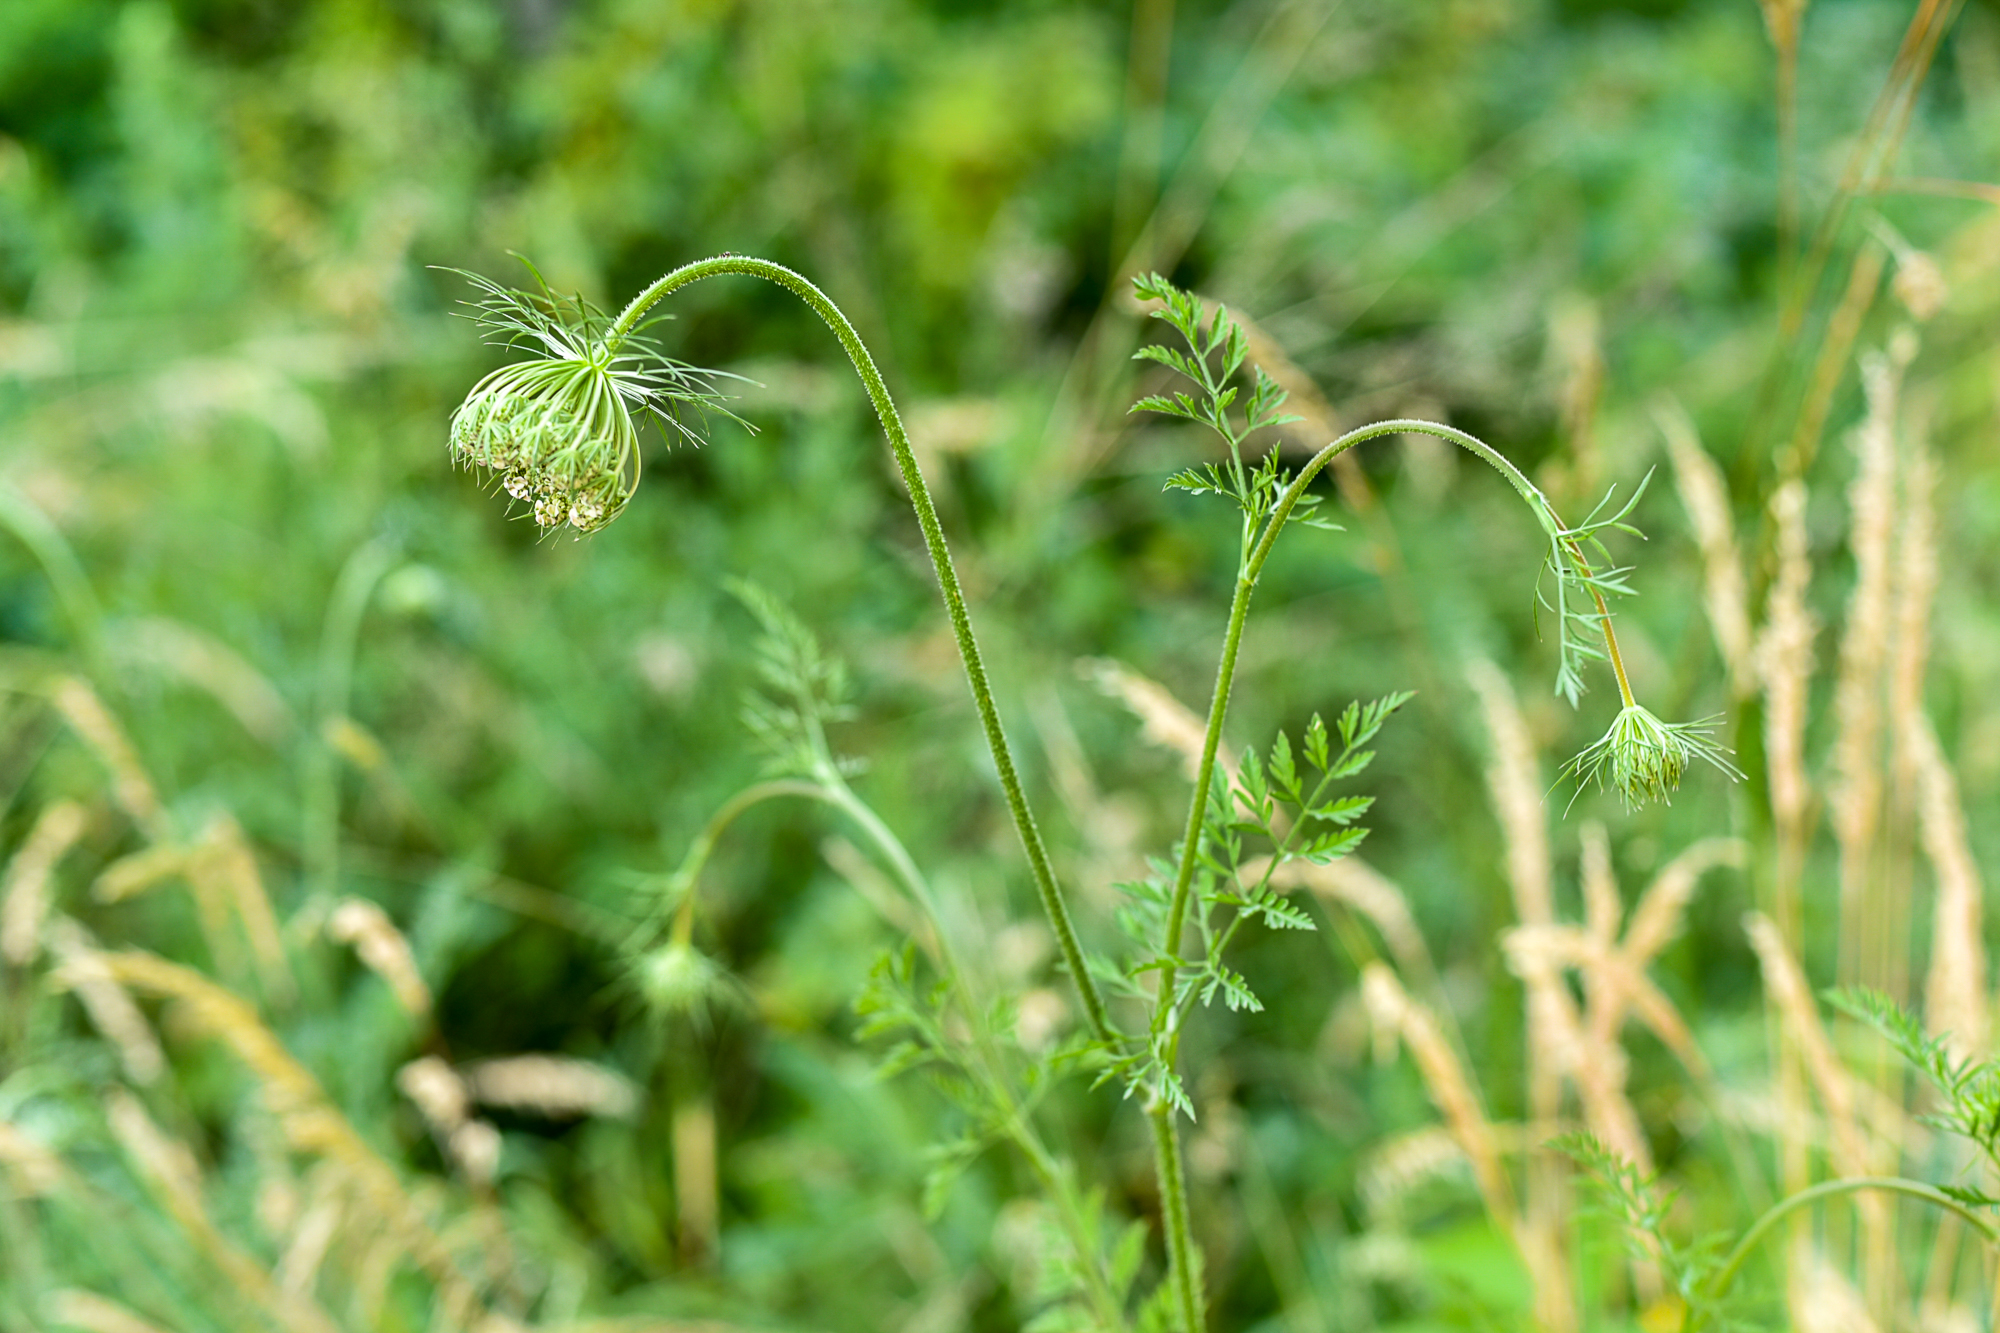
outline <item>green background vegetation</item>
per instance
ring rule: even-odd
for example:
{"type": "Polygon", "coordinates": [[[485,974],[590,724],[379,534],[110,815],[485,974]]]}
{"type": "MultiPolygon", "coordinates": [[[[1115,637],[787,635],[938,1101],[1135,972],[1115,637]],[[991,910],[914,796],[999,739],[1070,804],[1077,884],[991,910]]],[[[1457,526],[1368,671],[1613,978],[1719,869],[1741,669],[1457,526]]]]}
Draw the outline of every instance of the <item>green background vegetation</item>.
{"type": "MultiPolygon", "coordinates": [[[[782,596],[855,671],[858,710],[836,741],[868,766],[856,784],[923,859],[1003,986],[1061,991],[901,491],[867,404],[817,320],[775,288],[721,279],[673,299],[668,351],[754,379],[701,450],[651,441],[640,496],[591,541],[542,540],[445,459],[450,410],[497,357],[454,312],[458,266],[514,281],[509,251],[532,256],[553,285],[613,306],[671,265],[727,249],[789,263],[841,301],[876,352],[932,476],[1009,724],[1088,938],[1109,941],[1110,884],[1171,843],[1186,799],[1181,764],[1077,668],[1085,657],[1123,660],[1193,703],[1206,698],[1234,565],[1234,521],[1160,483],[1213,450],[1201,433],[1124,414],[1152,381],[1125,357],[1146,331],[1125,279],[1151,267],[1253,319],[1348,425],[1399,414],[1450,420],[1516,459],[1572,518],[1658,465],[1621,629],[1640,692],[1665,716],[1722,713],[1751,783],[1695,774],[1674,806],[1626,818],[1609,795],[1547,800],[1563,915],[1578,917],[1578,828],[1602,818],[1628,889],[1703,835],[1768,836],[1756,703],[1734,701],[1701,604],[1702,558],[1666,471],[1657,394],[1683,404],[1727,478],[1755,595],[1771,577],[1763,508],[1851,260],[1886,233],[1938,257],[1949,298],[1924,329],[1906,392],[1939,466],[1940,580],[1926,697],[1984,862],[2000,836],[2000,650],[1992,319],[2000,304],[2000,238],[1989,201],[1892,193],[1863,199],[1839,227],[1798,334],[1779,333],[1786,266],[1771,40],[1749,0],[1385,0],[1098,3],[732,0],[10,0],[0,11],[0,478],[60,532],[96,607],[69,598],[28,543],[0,539],[0,846],[13,849],[58,798],[84,802],[90,826],[57,878],[57,905],[108,945],[149,949],[230,981],[184,892],[100,902],[93,878],[148,840],[113,804],[102,767],[27,682],[80,671],[118,717],[185,836],[225,809],[248,831],[301,981],[266,1017],[380,1155],[473,1219],[503,1217],[524,1321],[641,1314],[826,1330],[1014,1329],[1033,1313],[1024,1171],[989,1153],[930,1224],[918,1209],[926,1153],[950,1119],[922,1079],[875,1080],[851,1008],[873,959],[899,936],[821,853],[838,824],[816,808],[764,807],[736,829],[708,873],[700,945],[742,983],[699,1024],[648,1018],[619,944],[710,809],[757,773],[736,717],[755,627],[723,583],[747,575],[782,596]],[[456,1060],[554,1052],[619,1068],[643,1090],[631,1120],[504,1114],[497,1189],[471,1200],[394,1077],[425,1052],[456,1060]],[[325,887],[378,902],[408,937],[437,1009],[419,1024],[310,915],[325,887]],[[713,1106],[720,1242],[691,1237],[675,1189],[675,1106],[713,1106]],[[188,659],[187,642],[225,646],[264,686],[188,659]],[[338,788],[337,863],[314,851],[328,781],[338,788]],[[357,625],[343,693],[342,578],[357,625]]],[[[1361,486],[1328,509],[1347,531],[1289,536],[1261,587],[1229,738],[1239,746],[1399,687],[1419,693],[1383,734],[1366,857],[1406,891],[1495,1120],[1524,1118],[1523,1003],[1495,937],[1515,921],[1469,657],[1493,659],[1516,685],[1549,781],[1615,711],[1608,677],[1575,715],[1546,692],[1554,662],[1531,617],[1538,532],[1472,460],[1393,440],[1360,453],[1361,486]]],[[[1217,1328],[1517,1328],[1528,1280],[1459,1166],[1415,1183],[1387,1219],[1362,1190],[1386,1145],[1438,1118],[1409,1060],[1373,1060],[1352,951],[1330,930],[1259,937],[1242,959],[1270,1011],[1203,1014],[1183,1062],[1203,1113],[1187,1138],[1217,1328]]],[[[50,1292],[92,1288],[178,1330],[257,1326],[126,1168],[103,1123],[119,1064],[78,1007],[40,971],[8,969],[0,1000],[0,1112],[94,1180],[96,1203],[0,1203],[0,1324],[51,1328],[50,1292]]],[[[1756,859],[1706,880],[1654,974],[1746,1103],[1770,1086],[1758,968],[1739,923],[1758,896],[1756,859]]],[[[1796,176],[1804,236],[1817,226],[1910,15],[1887,0],[1826,0],[1807,13],[1798,69],[1796,176]]],[[[285,1249],[256,1219],[272,1167],[238,1066],[152,1005],[174,1065],[146,1105],[199,1159],[218,1224],[264,1263],[285,1249]]],[[[2000,9],[1974,3],[1942,44],[1892,175],[1978,179],[2000,152],[2000,9]]],[[[1629,1090],[1692,1231],[1740,1227],[1754,1211],[1705,1107],[1659,1044],[1635,1034],[1629,1090]]],[[[1845,500],[1862,392],[1845,359],[1809,481],[1820,662],[1832,663],[1852,572],[1845,500]]],[[[1157,1209],[1141,1117],[1078,1083],[1050,1104],[1051,1131],[1127,1216],[1157,1209]]],[[[1804,876],[1808,971],[1831,981],[1838,947],[1834,843],[1822,835],[1804,876]]],[[[1609,1328],[1630,1317],[1607,1227],[1577,1261],[1609,1328]]],[[[1921,997],[1930,879],[1907,880],[1908,996],[1921,997]]],[[[426,1289],[400,1278],[376,1312],[380,1328],[422,1327],[426,1289]]],[[[1877,348],[1908,318],[1884,279],[1854,345],[1877,348]]],[[[1818,774],[1833,726],[1816,711],[1809,748],[1818,774]]]]}

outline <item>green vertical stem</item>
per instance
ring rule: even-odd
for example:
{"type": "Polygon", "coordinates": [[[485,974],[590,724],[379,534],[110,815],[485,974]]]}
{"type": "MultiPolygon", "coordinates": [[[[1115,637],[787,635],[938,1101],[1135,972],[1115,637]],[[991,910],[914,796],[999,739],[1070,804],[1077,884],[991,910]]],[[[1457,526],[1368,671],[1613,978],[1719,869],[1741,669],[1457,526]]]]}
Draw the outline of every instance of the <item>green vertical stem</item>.
{"type": "MultiPolygon", "coordinates": [[[[1453,427],[1419,420],[1401,419],[1373,423],[1349,432],[1316,453],[1280,495],[1255,544],[1243,561],[1232,603],[1166,923],[1158,994],[1150,1032],[1169,1068],[1177,1055],[1179,1033],[1170,1028],[1178,1000],[1178,974],[1187,910],[1198,861],[1201,834],[1245,623],[1258,578],[1280,534],[1311,481],[1336,457],[1367,440],[1393,434],[1429,434],[1459,445],[1493,466],[1527,502],[1547,536],[1582,561],[1545,496],[1517,467],[1486,443],[1453,427]]],[[[1163,1216],[1187,1333],[1199,1333],[1203,1326],[1199,1300],[1195,1291],[1185,1183],[1170,1108],[1163,1100],[1152,1111],[1163,1216]]],[[[1599,598],[1603,630],[1625,702],[1631,702],[1608,610],[1599,598]]]]}
{"type": "Polygon", "coordinates": [[[605,343],[613,352],[634,330],[647,309],[669,294],[698,280],[729,273],[764,278],[796,294],[830,327],[845,349],[876,410],[910,497],[940,587],[965,672],[1006,801],[1024,849],[1042,903],[1095,1037],[1110,1043],[1115,1034],[1084,957],[1046,849],[1025,797],[995,703],[941,524],[903,424],[878,368],[852,324],[823,292],[803,276],[776,263],[747,256],[725,255],[689,263],[661,277],[632,301],[608,330],[605,343]]]}
{"type": "Polygon", "coordinates": [[[1199,1287],[1182,1153],[1172,1105],[1162,1097],[1148,1110],[1155,1144],[1156,1172],[1161,1195],[1162,1220],[1168,1247],[1169,1274],[1185,1333],[1197,1333],[1205,1327],[1205,1317],[1199,1287]]]}

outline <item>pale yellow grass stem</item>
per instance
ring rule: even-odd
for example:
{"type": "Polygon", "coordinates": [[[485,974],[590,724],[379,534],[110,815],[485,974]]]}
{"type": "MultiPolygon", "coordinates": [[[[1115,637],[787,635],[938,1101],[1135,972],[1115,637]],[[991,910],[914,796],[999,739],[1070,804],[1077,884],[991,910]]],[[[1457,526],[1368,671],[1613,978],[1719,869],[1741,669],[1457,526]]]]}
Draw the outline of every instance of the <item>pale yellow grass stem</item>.
{"type": "Polygon", "coordinates": [[[13,967],[22,967],[33,961],[41,949],[41,927],[53,900],[53,875],[58,863],[82,836],[88,824],[84,808],[71,801],[56,801],[40,813],[25,840],[9,862],[0,885],[0,960],[13,967]]]}
{"type": "Polygon", "coordinates": [[[327,919],[326,930],[329,939],[352,946],[361,962],[385,981],[403,1009],[419,1023],[429,1019],[432,1007],[431,994],[418,969],[410,945],[379,906],[364,899],[348,898],[337,904],[327,919]]]}
{"type": "Polygon", "coordinates": [[[143,952],[118,952],[97,955],[113,979],[134,990],[180,1001],[191,1026],[224,1042],[253,1075],[265,1105],[278,1122],[292,1149],[332,1162],[344,1173],[355,1202],[354,1211],[385,1231],[390,1266],[412,1259],[431,1278],[439,1294],[441,1315],[448,1324],[464,1326],[479,1306],[476,1290],[463,1275],[392,1168],[377,1155],[329,1101],[315,1078],[291,1056],[245,1001],[192,970],[143,952]]]}
{"type": "Polygon", "coordinates": [[[1923,846],[1936,880],[1931,962],[1926,988],[1925,1020],[1932,1033],[1945,1036],[1955,1056],[1964,1059],[1986,1055],[1990,1020],[1986,991],[1987,960],[1983,942],[1983,882],[1971,850],[1957,781],[1926,719],[1919,716],[1912,721],[1907,741],[1917,778],[1917,809],[1923,846]]]}
{"type": "Polygon", "coordinates": [[[79,677],[58,678],[51,692],[51,701],[76,735],[97,755],[111,777],[114,800],[154,842],[171,839],[171,823],[153,785],[123,729],[90,686],[79,677]]]}
{"type": "Polygon", "coordinates": [[[1691,419],[1676,400],[1663,397],[1654,406],[1655,419],[1667,442],[1676,485],[1700,549],[1704,573],[1704,606],[1736,699],[1744,699],[1756,688],[1753,641],[1744,574],[1725,477],[1701,442],[1691,419]]]}

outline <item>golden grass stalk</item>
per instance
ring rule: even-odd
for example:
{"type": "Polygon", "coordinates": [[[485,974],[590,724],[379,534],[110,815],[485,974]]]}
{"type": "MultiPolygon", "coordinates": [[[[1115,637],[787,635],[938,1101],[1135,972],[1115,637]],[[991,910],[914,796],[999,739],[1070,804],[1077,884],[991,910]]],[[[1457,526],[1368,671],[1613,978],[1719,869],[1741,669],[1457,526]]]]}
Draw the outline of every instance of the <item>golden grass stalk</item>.
{"type": "Polygon", "coordinates": [[[1869,925],[1866,914],[1880,815],[1883,674],[1892,623],[1896,464],[1894,435],[1899,368],[1879,352],[1863,358],[1863,381],[1869,410],[1854,438],[1859,470],[1849,490],[1850,516],[1849,544],[1857,570],[1839,655],[1834,701],[1837,729],[1833,750],[1834,779],[1830,799],[1833,829],[1841,852],[1841,934],[1845,972],[1855,976],[1860,944],[1869,925]]]}
{"type": "Polygon", "coordinates": [[[1856,254],[1842,299],[1830,318],[1791,439],[1780,457],[1780,476],[1787,481],[1803,478],[1812,465],[1835,394],[1843,380],[1855,340],[1878,291],[1885,261],[1881,247],[1864,244],[1856,254]]]}
{"type": "MultiPolygon", "coordinates": [[[[1436,985],[1436,968],[1407,898],[1397,884],[1351,853],[1322,866],[1308,861],[1293,861],[1273,872],[1272,883],[1276,888],[1303,887],[1328,900],[1342,904],[1371,923],[1382,937],[1399,968],[1420,978],[1427,987],[1436,985]]],[[[1254,882],[1262,875],[1262,862],[1245,865],[1245,877],[1254,882]]]]}
{"type": "Polygon", "coordinates": [[[1372,1226],[1378,1226],[1392,1214],[1400,1200],[1418,1187],[1470,1161],[1454,1132],[1444,1126],[1430,1126],[1389,1138],[1377,1144],[1364,1159],[1357,1174],[1358,1191],[1372,1226]]]}
{"type": "Polygon", "coordinates": [[[113,799],[152,840],[159,842],[171,840],[171,824],[164,807],[135,750],[116,719],[86,682],[72,675],[56,680],[50,700],[77,736],[96,754],[112,779],[113,799]]]}
{"type": "Polygon", "coordinates": [[[64,917],[51,922],[45,933],[46,944],[57,965],[51,977],[55,984],[72,990],[95,1028],[115,1047],[128,1077],[138,1085],[150,1085],[166,1071],[166,1060],[149,1022],[124,988],[106,968],[88,933],[80,925],[64,917]]]}
{"type": "Polygon", "coordinates": [[[233,907],[212,876],[199,875],[195,868],[198,852],[192,847],[176,842],[159,842],[117,860],[101,871],[93,885],[93,896],[105,903],[125,901],[177,878],[188,886],[201,933],[216,968],[235,984],[247,980],[243,950],[229,924],[233,907]]]}
{"type": "Polygon", "coordinates": [[[275,914],[250,844],[240,824],[226,811],[219,811],[208,821],[191,852],[186,870],[199,896],[206,894],[229,904],[245,935],[267,996],[284,1003],[295,994],[295,984],[275,914]]]}
{"type": "Polygon", "coordinates": [[[1808,983],[1773,922],[1761,913],[1753,912],[1745,916],[1745,930],[1761,965],[1767,998],[1800,1053],[1828,1120],[1832,1161],[1839,1174],[1850,1176],[1870,1175],[1874,1156],[1857,1112],[1858,1092],[1846,1069],[1841,1064],[1822,1023],[1808,983]]]}
{"type": "Polygon", "coordinates": [[[1430,1095],[1454,1141],[1471,1164],[1475,1180],[1489,1215],[1519,1243],[1520,1223],[1513,1190],[1503,1167],[1500,1145],[1471,1077],[1442,1033],[1434,1015],[1425,1005],[1409,996],[1392,969],[1381,963],[1371,963],[1362,970],[1361,992],[1371,1020],[1379,1029],[1407,1046],[1430,1095]]]}
{"type": "Polygon", "coordinates": [[[427,1021],[432,1009],[432,996],[418,969],[410,945],[379,906],[362,898],[347,898],[336,905],[326,921],[326,933],[331,940],[352,946],[361,962],[388,984],[401,1007],[417,1022],[427,1021]]]}
{"type": "MultiPolygon", "coordinates": [[[[1204,721],[1180,702],[1167,688],[1113,659],[1082,659],[1078,668],[1106,695],[1122,702],[1141,722],[1143,739],[1178,753],[1184,760],[1187,775],[1192,779],[1198,770],[1205,737],[1204,721]]],[[[1226,773],[1235,775],[1237,759],[1225,744],[1218,752],[1217,762],[1226,773]]]]}
{"type": "Polygon", "coordinates": [[[1932,1032],[1946,1038],[1955,1056],[1969,1059],[1986,1053],[1990,1020],[1985,991],[1987,962],[1983,941],[1983,882],[1969,843],[1965,816],[1955,777],[1927,721],[1920,716],[1913,721],[1907,741],[1917,775],[1917,811],[1922,842],[1937,882],[1933,921],[1931,964],[1926,984],[1926,1020],[1932,1032]]]}
{"type": "Polygon", "coordinates": [[[1765,746],[1769,791],[1780,854],[1778,922],[1789,939],[1798,929],[1790,899],[1810,832],[1811,786],[1804,757],[1816,623],[1806,603],[1812,574],[1805,520],[1808,491],[1802,480],[1784,483],[1772,499],[1778,569],[1768,600],[1768,618],[1757,644],[1757,671],[1765,693],[1765,746]]]}
{"type": "Polygon", "coordinates": [[[1794,1265],[1788,1292],[1788,1300],[1796,1333],[1877,1333],[1880,1327],[1861,1294],[1822,1252],[1814,1250],[1804,1262],[1794,1265]]]}
{"type": "Polygon", "coordinates": [[[480,1061],[459,1071],[473,1100],[485,1105],[528,1111],[553,1118],[590,1116],[625,1119],[637,1113],[640,1091],[628,1078],[604,1066],[559,1056],[532,1054],[480,1061]]]}
{"type": "Polygon", "coordinates": [[[67,1169],[58,1155],[22,1130],[5,1120],[0,1120],[0,1165],[5,1167],[12,1184],[14,1196],[18,1198],[40,1198],[54,1193],[64,1184],[67,1169]]]}
{"type": "MultiPolygon", "coordinates": [[[[1466,676],[1480,700],[1493,747],[1486,776],[1491,800],[1503,832],[1508,876],[1517,921],[1526,926],[1554,925],[1554,891],[1539,772],[1533,742],[1507,679],[1492,663],[1477,659],[1468,664],[1466,676]]],[[[1574,1002],[1555,969],[1542,954],[1532,951],[1510,959],[1523,979],[1527,1006],[1527,1099],[1530,1118],[1537,1124],[1554,1127],[1560,1114],[1563,1074],[1576,1062],[1580,1033],[1574,1002]]],[[[1530,1158],[1527,1177],[1528,1197],[1524,1250],[1557,1270],[1566,1267],[1562,1252],[1564,1163],[1553,1153],[1542,1152],[1530,1158]]],[[[1544,1323],[1551,1328],[1571,1328],[1576,1320],[1566,1289],[1542,1293],[1544,1323]]]]}
{"type": "Polygon", "coordinates": [[[1489,793],[1505,839],[1508,876],[1518,920],[1525,925],[1551,924],[1555,919],[1552,873],[1539,770],[1533,741],[1507,678],[1489,662],[1476,659],[1467,666],[1467,678],[1481,702],[1492,745],[1492,756],[1486,774],[1489,793]]]}
{"type": "Polygon", "coordinates": [[[449,1325],[464,1326],[478,1307],[478,1296],[391,1167],[374,1152],[326,1097],[317,1081],[260,1021],[251,1004],[192,970],[147,953],[132,951],[96,955],[113,979],[135,991],[179,1001],[192,1028],[222,1041],[251,1072],[267,1110],[274,1116],[292,1150],[326,1160],[341,1171],[353,1199],[352,1213],[385,1230],[391,1267],[408,1257],[430,1277],[439,1295],[441,1316],[449,1325]]]}
{"type": "Polygon", "coordinates": [[[59,1290],[50,1294],[46,1307],[51,1324],[81,1330],[85,1333],[164,1333],[163,1329],[122,1304],[95,1293],[73,1288],[59,1290]]]}
{"type": "Polygon", "coordinates": [[[441,1137],[447,1136],[467,1120],[470,1112],[470,1093],[464,1082],[448,1063],[434,1055],[427,1055],[404,1065],[396,1075],[396,1087],[415,1106],[430,1128],[441,1137]]]}
{"type": "Polygon", "coordinates": [[[201,1197],[201,1177],[198,1165],[184,1144],[160,1131],[136,1099],[122,1089],[112,1089],[106,1100],[107,1121],[137,1172],[162,1208],[182,1227],[239,1293],[267,1311],[281,1327],[305,1333],[338,1333],[337,1325],[315,1304],[301,1294],[284,1292],[263,1265],[224,1236],[209,1217],[201,1197]]]}
{"type": "Polygon", "coordinates": [[[281,1289],[294,1295],[306,1295],[312,1292],[319,1272],[345,1218],[345,1202],[337,1186],[326,1190],[301,1215],[273,1274],[281,1289]]]}
{"type": "Polygon", "coordinates": [[[1627,969],[1643,971],[1680,932],[1688,903],[1702,875],[1715,868],[1743,866],[1747,856],[1747,844],[1732,838],[1707,838],[1690,845],[1663,867],[1642,894],[1631,915],[1623,939],[1622,949],[1627,969]]]}
{"type": "Polygon", "coordinates": [[[1692,421],[1676,400],[1662,397],[1654,406],[1655,419],[1666,440],[1678,491],[1699,545],[1704,571],[1704,605],[1717,647],[1729,676],[1735,698],[1746,698],[1755,687],[1753,640],[1744,573],[1726,483],[1720,468],[1702,445],[1692,421]]]}
{"type": "Polygon", "coordinates": [[[296,719],[277,688],[250,663],[219,640],[181,621],[160,617],[146,617],[118,625],[120,654],[163,670],[211,695],[254,737],[270,746],[280,743],[296,729],[296,719]]]}
{"type": "Polygon", "coordinates": [[[691,1262],[711,1261],[717,1253],[719,1241],[718,1149],[713,1105],[707,1097],[697,1097],[675,1106],[672,1123],[673,1169],[679,1245],[683,1258],[691,1262]]]}
{"type": "Polygon", "coordinates": [[[1889,724],[1894,742],[1896,788],[1907,794],[1916,782],[1915,732],[1923,725],[1923,690],[1930,652],[1931,616],[1939,575],[1934,498],[1937,471],[1935,459],[1919,438],[1910,442],[1903,470],[1903,505],[1896,547],[1893,642],[1888,671],[1889,724]]]}
{"type": "Polygon", "coordinates": [[[32,962],[40,950],[42,925],[52,901],[53,873],[58,863],[77,842],[87,827],[87,815],[81,806],[71,801],[58,801],[43,809],[0,880],[0,960],[17,968],[32,962]]]}

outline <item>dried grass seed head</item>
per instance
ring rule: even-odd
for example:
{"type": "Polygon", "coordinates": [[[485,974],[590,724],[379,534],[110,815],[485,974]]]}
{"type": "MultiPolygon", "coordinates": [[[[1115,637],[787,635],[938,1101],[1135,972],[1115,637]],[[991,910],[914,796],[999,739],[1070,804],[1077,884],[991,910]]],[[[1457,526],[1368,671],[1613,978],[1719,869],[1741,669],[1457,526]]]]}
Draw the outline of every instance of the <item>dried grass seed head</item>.
{"type": "Polygon", "coordinates": [[[538,292],[509,289],[476,274],[463,274],[482,291],[471,316],[496,344],[533,351],[531,358],[503,366],[477,382],[449,424],[453,461],[494,472],[507,495],[528,505],[535,522],[546,531],[567,526],[589,534],[609,524],[634,494],[640,473],[639,424],[649,415],[697,445],[702,438],[676,416],[676,404],[719,409],[720,400],[712,387],[716,374],[669,360],[639,331],[615,337],[602,313],[580,297],[557,297],[535,272],[538,292]]]}

